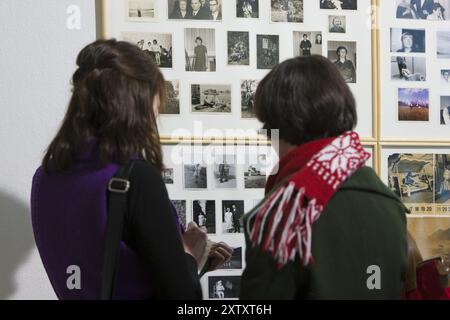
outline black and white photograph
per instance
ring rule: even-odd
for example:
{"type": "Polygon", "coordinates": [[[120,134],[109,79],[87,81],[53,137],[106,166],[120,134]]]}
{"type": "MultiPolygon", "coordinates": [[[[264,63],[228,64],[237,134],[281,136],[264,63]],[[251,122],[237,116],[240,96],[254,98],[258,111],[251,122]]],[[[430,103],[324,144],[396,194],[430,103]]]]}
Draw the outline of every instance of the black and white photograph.
{"type": "Polygon", "coordinates": [[[442,125],[446,125],[446,126],[450,125],[450,96],[441,96],[440,99],[440,124],[442,125]]]}
{"type": "Polygon", "coordinates": [[[177,80],[172,80],[170,81],[166,81],[166,103],[164,107],[161,111],[162,116],[163,115],[179,115],[180,113],[180,88],[179,81],[177,80]]]}
{"type": "Polygon", "coordinates": [[[187,28],[185,31],[185,71],[202,72],[216,72],[216,58],[215,31],[214,29],[194,28],[187,28]]]}
{"type": "Polygon", "coordinates": [[[216,234],[216,202],[213,200],[194,200],[192,203],[192,218],[195,223],[200,227],[205,227],[208,234],[216,234]]]}
{"type": "Polygon", "coordinates": [[[433,203],[434,185],[434,156],[431,154],[391,154],[388,159],[388,168],[389,188],[406,204],[429,204],[433,203]]]}
{"type": "Polygon", "coordinates": [[[237,188],[236,165],[236,159],[234,155],[221,154],[217,154],[214,158],[214,188],[219,189],[233,189],[237,188]]]}
{"type": "Polygon", "coordinates": [[[249,36],[249,32],[239,31],[227,31],[228,40],[227,38],[228,50],[228,65],[237,65],[250,66],[250,53],[249,36]]]}
{"type": "Polygon", "coordinates": [[[257,35],[257,69],[271,69],[276,66],[279,62],[279,35],[257,35]]]}
{"type": "Polygon", "coordinates": [[[450,84],[450,69],[444,69],[440,71],[440,75],[441,81],[442,86],[448,87],[450,84]]]}
{"type": "Polygon", "coordinates": [[[398,121],[429,121],[429,89],[423,88],[398,88],[398,121]]]}
{"type": "Polygon", "coordinates": [[[213,84],[209,85],[205,84],[191,84],[191,111],[195,113],[231,113],[231,85],[217,85],[213,84]]]}
{"type": "Polygon", "coordinates": [[[425,57],[398,56],[391,56],[391,80],[418,82],[426,81],[426,61],[425,57]]]}
{"type": "Polygon", "coordinates": [[[395,28],[391,28],[391,52],[414,53],[425,53],[426,48],[425,35],[425,29],[409,29],[395,28]]]}
{"type": "Polygon", "coordinates": [[[344,79],[348,83],[357,83],[356,65],[357,67],[357,46],[356,42],[346,41],[328,41],[328,57],[336,66],[339,70],[344,79]]]}
{"type": "Polygon", "coordinates": [[[330,15],[329,18],[329,32],[332,33],[346,33],[346,16],[342,16],[330,15]]]}
{"type": "Polygon", "coordinates": [[[444,154],[436,154],[435,157],[435,197],[434,199],[436,204],[450,204],[450,155],[444,154]]]}
{"type": "Polygon", "coordinates": [[[161,68],[173,68],[172,41],[172,34],[166,33],[153,33],[131,32],[127,32],[122,34],[123,40],[127,41],[138,46],[142,50],[150,57],[155,64],[161,68]]]}
{"type": "Polygon", "coordinates": [[[186,200],[171,200],[172,203],[177,213],[179,221],[183,229],[186,229],[187,227],[187,209],[186,204],[187,204],[186,200]]]}
{"type": "Polygon", "coordinates": [[[450,8],[450,0],[396,0],[396,19],[403,19],[426,20],[442,21],[449,20],[450,8]]]}
{"type": "Polygon", "coordinates": [[[267,176],[265,163],[266,163],[266,154],[262,154],[258,156],[258,161],[252,162],[247,163],[244,168],[244,185],[246,189],[263,189],[265,186],[267,176]]]}
{"type": "Polygon", "coordinates": [[[157,5],[158,1],[156,0],[126,0],[126,14],[128,22],[150,22],[157,21],[158,17],[157,5]]]}
{"type": "Polygon", "coordinates": [[[357,10],[357,0],[319,0],[320,2],[320,9],[345,10],[357,10]]]}
{"type": "Polygon", "coordinates": [[[207,166],[202,163],[194,163],[192,164],[184,164],[183,168],[184,170],[184,189],[208,189],[207,182],[207,166]]]}
{"type": "Polygon", "coordinates": [[[208,279],[208,285],[209,299],[239,299],[240,289],[241,276],[210,276],[208,279]]]}
{"type": "Polygon", "coordinates": [[[323,50],[322,31],[309,31],[305,32],[299,31],[293,31],[294,51],[294,57],[300,56],[323,55],[323,50]]]}
{"type": "Polygon", "coordinates": [[[199,20],[218,21],[222,21],[222,0],[168,0],[168,20],[199,20]]]}
{"type": "Polygon", "coordinates": [[[233,253],[231,259],[225,262],[222,267],[218,268],[218,270],[241,270],[243,266],[243,248],[241,247],[235,247],[237,248],[233,248],[233,253]]]}
{"type": "Polygon", "coordinates": [[[259,18],[259,0],[236,0],[236,17],[239,18],[247,18],[251,19],[252,18],[254,19],[259,18]]]}
{"type": "Polygon", "coordinates": [[[243,80],[241,83],[241,118],[246,119],[252,119],[256,118],[254,111],[255,96],[256,92],[259,82],[258,80],[243,80]]]}
{"type": "Polygon", "coordinates": [[[438,31],[437,34],[437,55],[438,59],[450,59],[450,29],[443,31],[438,31]]]}
{"type": "Polygon", "coordinates": [[[303,5],[303,0],[271,0],[271,22],[285,22],[298,23],[302,23],[304,18],[303,5]]]}
{"type": "Polygon", "coordinates": [[[244,204],[244,200],[223,200],[222,203],[222,231],[224,234],[239,233],[244,233],[243,226],[243,217],[245,213],[244,204]]]}
{"type": "Polygon", "coordinates": [[[165,184],[174,184],[174,172],[173,168],[164,168],[162,174],[163,180],[165,184]]]}

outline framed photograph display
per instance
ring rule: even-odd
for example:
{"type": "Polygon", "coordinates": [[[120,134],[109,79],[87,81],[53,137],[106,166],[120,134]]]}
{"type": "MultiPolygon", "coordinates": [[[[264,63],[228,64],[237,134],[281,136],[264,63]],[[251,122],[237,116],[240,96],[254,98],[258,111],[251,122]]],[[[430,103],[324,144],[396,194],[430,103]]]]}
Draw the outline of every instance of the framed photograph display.
{"type": "Polygon", "coordinates": [[[380,91],[381,95],[379,116],[381,120],[380,139],[384,141],[450,141],[449,135],[450,87],[448,68],[450,69],[450,0],[430,1],[413,1],[393,0],[391,1],[379,1],[380,55],[379,63],[380,71],[380,91]]]}
{"type": "Polygon", "coordinates": [[[374,84],[372,66],[373,53],[376,48],[374,32],[368,24],[368,12],[374,0],[338,1],[234,0],[100,0],[101,37],[128,41],[139,46],[160,66],[170,89],[168,110],[164,111],[159,122],[161,136],[163,141],[185,138],[197,139],[208,138],[231,138],[254,141],[262,125],[255,119],[253,111],[254,93],[258,82],[277,64],[287,59],[302,55],[319,54],[329,58],[337,65],[353,91],[358,105],[359,119],[357,129],[363,141],[376,141],[376,128],[374,84]]]}
{"type": "Polygon", "coordinates": [[[386,143],[381,149],[380,155],[381,163],[381,177],[393,192],[398,195],[405,205],[411,212],[408,216],[408,229],[414,238],[425,260],[440,257],[445,260],[446,265],[450,265],[450,143],[434,143],[410,144],[404,143],[386,143]]]}

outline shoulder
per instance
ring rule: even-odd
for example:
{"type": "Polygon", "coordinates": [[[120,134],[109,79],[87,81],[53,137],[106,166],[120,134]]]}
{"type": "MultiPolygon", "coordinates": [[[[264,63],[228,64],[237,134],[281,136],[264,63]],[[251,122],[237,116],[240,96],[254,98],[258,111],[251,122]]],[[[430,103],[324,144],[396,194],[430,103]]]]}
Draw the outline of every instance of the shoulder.
{"type": "Polygon", "coordinates": [[[130,175],[130,181],[132,185],[137,185],[141,187],[145,187],[147,186],[152,189],[156,186],[165,186],[163,180],[161,171],[155,166],[148,162],[144,160],[136,160],[130,175]]]}

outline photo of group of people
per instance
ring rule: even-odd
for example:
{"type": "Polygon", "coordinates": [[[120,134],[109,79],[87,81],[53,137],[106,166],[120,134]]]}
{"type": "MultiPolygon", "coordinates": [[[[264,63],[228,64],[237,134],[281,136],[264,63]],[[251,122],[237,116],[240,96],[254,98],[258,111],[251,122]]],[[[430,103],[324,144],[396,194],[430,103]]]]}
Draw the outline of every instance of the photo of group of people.
{"type": "Polygon", "coordinates": [[[450,155],[444,154],[402,154],[396,153],[388,156],[388,174],[389,186],[394,193],[401,198],[402,202],[415,214],[450,214],[450,155]]]}
{"type": "Polygon", "coordinates": [[[160,33],[148,33],[130,32],[126,32],[122,34],[123,40],[132,43],[136,45],[147,54],[158,67],[163,68],[172,68],[173,64],[172,55],[173,57],[172,48],[172,34],[160,33]]]}
{"type": "Polygon", "coordinates": [[[450,19],[450,0],[396,0],[396,17],[399,19],[433,20],[444,21],[450,19]]]}
{"type": "Polygon", "coordinates": [[[320,8],[323,9],[344,10],[357,10],[357,0],[320,0],[320,8]]]}
{"type": "Polygon", "coordinates": [[[227,34],[228,40],[227,38],[228,50],[228,65],[242,65],[246,66],[250,65],[250,53],[249,36],[249,32],[228,31],[227,34]]]}
{"type": "Polygon", "coordinates": [[[184,19],[191,20],[197,20],[222,21],[222,0],[168,0],[168,20],[180,20],[184,19]]]}

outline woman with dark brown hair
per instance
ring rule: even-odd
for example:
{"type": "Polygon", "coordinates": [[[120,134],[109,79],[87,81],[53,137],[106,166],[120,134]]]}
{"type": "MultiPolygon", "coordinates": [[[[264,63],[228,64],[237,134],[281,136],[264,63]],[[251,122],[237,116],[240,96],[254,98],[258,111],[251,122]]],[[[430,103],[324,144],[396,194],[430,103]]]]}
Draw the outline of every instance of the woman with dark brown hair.
{"type": "MultiPolygon", "coordinates": [[[[73,94],[62,125],[46,152],[42,165],[34,175],[31,199],[32,220],[36,243],[53,288],[60,299],[99,299],[102,282],[102,270],[106,223],[108,211],[108,183],[121,167],[133,160],[134,166],[130,175],[130,187],[127,197],[125,221],[120,253],[120,262],[114,299],[200,299],[201,295],[196,263],[204,256],[206,244],[206,231],[192,223],[183,235],[175,210],[170,201],[162,178],[163,160],[156,121],[160,104],[164,103],[165,85],[163,75],[147,55],[135,45],[113,40],[100,40],[82,49],[77,59],[78,68],[73,76],[73,94]],[[77,279],[71,278],[71,270],[78,270],[77,279]]],[[[210,252],[212,270],[231,256],[231,249],[224,244],[217,244],[210,252]]]]}
{"type": "Polygon", "coordinates": [[[279,149],[280,159],[277,172],[270,176],[265,187],[266,196],[262,202],[244,218],[247,245],[246,254],[246,265],[241,284],[241,298],[254,299],[401,299],[407,265],[406,208],[392,191],[383,184],[374,171],[364,165],[370,157],[361,144],[357,133],[353,132],[357,119],[355,100],[343,77],[333,63],[321,56],[308,56],[288,60],[275,67],[260,83],[256,92],[255,113],[266,129],[279,131],[279,149]]]}

